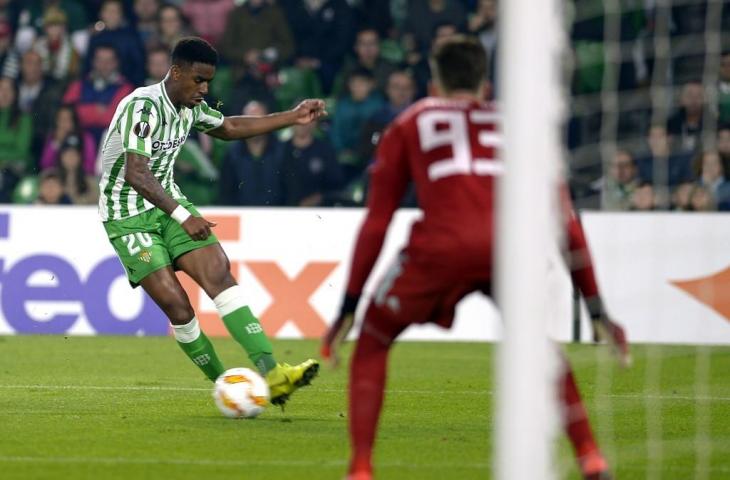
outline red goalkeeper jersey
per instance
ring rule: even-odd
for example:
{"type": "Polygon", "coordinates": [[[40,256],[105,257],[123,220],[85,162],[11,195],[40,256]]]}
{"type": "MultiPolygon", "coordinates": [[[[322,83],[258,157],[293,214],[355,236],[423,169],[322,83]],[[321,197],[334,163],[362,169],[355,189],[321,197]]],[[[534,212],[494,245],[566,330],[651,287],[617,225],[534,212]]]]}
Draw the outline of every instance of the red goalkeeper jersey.
{"type": "MultiPolygon", "coordinates": [[[[388,225],[410,182],[414,183],[418,202],[424,217],[413,225],[405,252],[413,261],[434,267],[434,274],[448,272],[456,275],[490,277],[493,242],[493,220],[496,199],[495,178],[503,172],[503,165],[498,156],[501,142],[499,114],[493,104],[461,99],[427,98],[416,103],[400,115],[385,132],[378,146],[375,161],[370,170],[370,182],[367,205],[368,213],[357,238],[347,290],[352,295],[360,294],[381,249],[388,225]]],[[[571,250],[581,250],[581,269],[591,267],[582,231],[571,209],[569,197],[563,195],[564,205],[569,213],[566,218],[571,250]]],[[[589,296],[596,294],[592,268],[588,275],[573,275],[583,293],[589,296]]]]}

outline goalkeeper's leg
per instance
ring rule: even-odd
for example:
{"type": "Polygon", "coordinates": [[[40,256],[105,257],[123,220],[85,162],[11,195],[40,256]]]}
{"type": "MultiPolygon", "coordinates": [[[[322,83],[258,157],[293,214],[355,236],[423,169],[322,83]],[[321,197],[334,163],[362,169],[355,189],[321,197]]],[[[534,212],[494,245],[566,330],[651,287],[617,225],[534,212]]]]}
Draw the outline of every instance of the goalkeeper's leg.
{"type": "Polygon", "coordinates": [[[404,327],[391,324],[374,314],[378,310],[371,305],[365,318],[351,363],[349,390],[349,423],[352,451],[348,478],[355,480],[370,480],[372,473],[372,452],[383,401],[386,378],[387,361],[390,348],[396,337],[403,331],[404,327]]]}
{"type": "Polygon", "coordinates": [[[588,416],[575,381],[572,369],[566,358],[562,359],[562,372],[558,380],[558,390],[563,411],[563,418],[565,431],[572,445],[583,476],[589,479],[608,479],[608,466],[597,444],[590,426],[588,416]]]}

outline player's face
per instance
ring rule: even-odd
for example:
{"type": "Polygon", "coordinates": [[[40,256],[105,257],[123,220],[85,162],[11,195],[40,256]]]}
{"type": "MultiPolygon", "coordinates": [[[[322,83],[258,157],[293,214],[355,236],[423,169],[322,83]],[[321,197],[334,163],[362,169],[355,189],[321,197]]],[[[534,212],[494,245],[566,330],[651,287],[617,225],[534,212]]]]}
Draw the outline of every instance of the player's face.
{"type": "Polygon", "coordinates": [[[215,74],[215,67],[211,65],[200,63],[194,63],[191,65],[173,66],[173,78],[178,84],[179,102],[186,107],[191,108],[201,103],[208,93],[209,85],[215,74]]]}

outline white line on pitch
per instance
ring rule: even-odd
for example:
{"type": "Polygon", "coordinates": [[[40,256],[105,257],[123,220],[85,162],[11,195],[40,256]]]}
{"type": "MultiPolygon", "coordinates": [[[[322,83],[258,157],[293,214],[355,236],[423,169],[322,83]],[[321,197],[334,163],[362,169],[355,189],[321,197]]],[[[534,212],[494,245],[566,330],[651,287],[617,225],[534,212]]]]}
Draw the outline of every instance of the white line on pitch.
{"type": "MultiPolygon", "coordinates": [[[[127,391],[164,391],[177,392],[188,391],[195,392],[199,391],[206,392],[211,388],[175,386],[135,386],[113,385],[108,386],[90,385],[0,385],[0,389],[37,389],[60,390],[72,390],[127,391]]],[[[645,399],[668,400],[726,402],[730,402],[730,396],[700,396],[663,394],[625,393],[627,394],[607,394],[601,396],[620,399],[645,399]]],[[[486,396],[495,394],[490,390],[447,390],[397,389],[388,389],[386,393],[393,394],[434,395],[482,395],[486,396]]],[[[327,393],[344,393],[345,389],[319,388],[315,386],[314,390],[327,393]]]]}
{"type": "MultiPolygon", "coordinates": [[[[15,456],[0,456],[0,462],[17,463],[69,463],[102,464],[186,465],[201,466],[229,466],[233,467],[250,466],[301,466],[340,468],[346,465],[345,460],[233,460],[227,459],[211,460],[199,459],[139,458],[117,457],[57,457],[15,456]]],[[[378,465],[382,467],[394,467],[419,469],[446,468],[452,469],[457,468],[482,469],[489,468],[489,463],[483,462],[453,462],[417,464],[409,464],[402,462],[385,462],[378,465]]]]}

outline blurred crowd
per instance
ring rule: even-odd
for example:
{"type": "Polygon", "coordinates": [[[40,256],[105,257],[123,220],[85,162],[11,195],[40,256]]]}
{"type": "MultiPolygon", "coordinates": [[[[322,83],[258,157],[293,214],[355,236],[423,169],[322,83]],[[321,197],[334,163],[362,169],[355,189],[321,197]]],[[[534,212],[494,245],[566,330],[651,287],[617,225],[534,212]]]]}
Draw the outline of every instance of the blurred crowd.
{"type": "Polygon", "coordinates": [[[572,62],[570,116],[566,130],[572,191],[579,205],[610,210],[666,210],[699,211],[730,210],[730,45],[730,5],[724,1],[692,0],[648,1],[618,0],[612,2],[587,0],[572,2],[571,42],[572,62]]]}
{"type": "MultiPolygon", "coordinates": [[[[258,115],[290,108],[307,96],[327,99],[330,116],[318,125],[300,126],[242,141],[224,142],[192,132],[175,164],[175,180],[189,199],[199,205],[277,206],[362,205],[367,187],[367,170],[384,127],[411,103],[427,94],[430,77],[428,54],[435,45],[457,32],[473,34],[484,44],[491,68],[487,98],[497,98],[497,0],[0,0],[0,203],[95,204],[97,199],[98,149],[118,102],[136,87],[161,81],[169,69],[169,50],[183,35],[198,35],[213,43],[222,57],[207,102],[227,115],[258,115]]],[[[652,0],[616,0],[619,12],[604,12],[602,0],[566,1],[566,27],[571,37],[570,114],[565,128],[571,186],[579,205],[625,210],[668,209],[697,210],[730,209],[730,116],[730,53],[727,36],[730,31],[730,8],[706,0],[676,0],[661,8],[652,0]],[[714,51],[706,31],[723,32],[714,51]],[[605,40],[608,31],[619,33],[613,49],[605,40]],[[657,46],[661,38],[669,38],[668,55],[657,46]],[[613,103],[606,103],[606,91],[618,92],[613,103]],[[663,92],[667,100],[656,102],[657,92],[663,92]],[[720,5],[720,13],[708,11],[714,4],[720,5]]],[[[412,192],[403,205],[416,206],[412,192]]]]}

